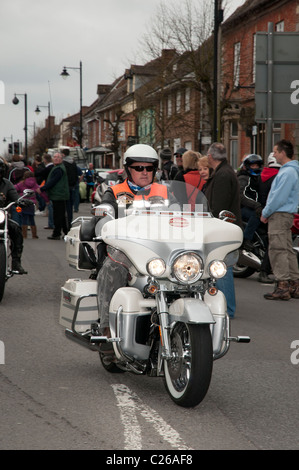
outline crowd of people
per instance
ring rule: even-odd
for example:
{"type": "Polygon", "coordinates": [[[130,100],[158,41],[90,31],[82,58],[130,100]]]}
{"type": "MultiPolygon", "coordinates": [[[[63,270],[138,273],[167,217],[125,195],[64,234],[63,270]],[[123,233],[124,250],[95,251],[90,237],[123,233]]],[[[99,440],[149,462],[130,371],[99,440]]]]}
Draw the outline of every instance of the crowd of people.
{"type": "MultiPolygon", "coordinates": [[[[234,170],[228,162],[225,146],[217,142],[212,144],[205,155],[180,147],[173,155],[170,148],[161,149],[160,156],[163,165],[158,169],[158,159],[155,159],[152,172],[143,166],[125,165],[127,178],[122,185],[127,184],[129,193],[137,185],[144,187],[144,181],[148,185],[156,181],[181,181],[186,183],[186,202],[194,209],[198,192],[204,192],[214,216],[218,217],[221,210],[229,210],[235,214],[237,223],[244,231],[244,239],[242,247],[246,250],[252,250],[254,233],[262,225],[267,232],[269,242],[259,275],[259,281],[268,284],[276,283],[274,292],[264,295],[267,300],[288,300],[292,298],[299,298],[299,280],[298,261],[292,245],[291,227],[293,222],[294,214],[298,212],[299,198],[299,168],[298,161],[294,159],[294,151],[292,143],[285,140],[277,142],[265,165],[260,155],[250,154],[245,156],[238,171],[234,170]],[[133,172],[135,180],[131,177],[133,172]]],[[[84,175],[69,154],[68,148],[52,157],[46,153],[41,157],[37,155],[31,165],[26,165],[20,156],[14,155],[10,164],[1,159],[0,192],[16,199],[27,189],[33,189],[32,204],[25,207],[20,215],[13,208],[11,217],[21,228],[23,238],[27,237],[29,228],[33,238],[38,238],[35,220],[35,211],[48,212],[48,223],[45,229],[52,229],[49,240],[60,240],[62,235],[68,233],[74,212],[78,212],[79,200],[79,182],[84,178],[86,183],[88,201],[95,184],[95,174],[91,164],[84,175]],[[10,193],[3,189],[3,177],[6,185],[10,185],[10,193]]],[[[219,289],[225,293],[230,317],[234,317],[236,306],[233,273],[231,266],[225,277],[217,282],[219,289]]],[[[110,189],[106,197],[115,199],[115,192],[120,185],[116,185],[114,192],[110,189]]],[[[19,272],[23,270],[19,258],[19,272]]],[[[140,160],[132,159],[133,164],[140,160]]]]}

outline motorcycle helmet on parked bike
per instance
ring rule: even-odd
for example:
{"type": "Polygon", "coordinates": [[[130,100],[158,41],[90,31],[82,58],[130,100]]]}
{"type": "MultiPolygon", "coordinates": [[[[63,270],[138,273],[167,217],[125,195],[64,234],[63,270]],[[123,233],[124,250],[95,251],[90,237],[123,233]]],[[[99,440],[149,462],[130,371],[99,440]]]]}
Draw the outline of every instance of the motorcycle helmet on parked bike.
{"type": "Polygon", "coordinates": [[[243,168],[245,168],[249,173],[253,175],[257,175],[261,173],[262,168],[263,164],[263,160],[260,155],[254,154],[251,154],[247,155],[243,162],[243,168]],[[258,168],[252,168],[251,165],[254,165],[252,164],[258,165],[258,168]]]}
{"type": "Polygon", "coordinates": [[[158,167],[159,160],[158,155],[154,148],[149,145],[143,144],[136,144],[128,148],[124,155],[124,166],[130,180],[131,176],[129,168],[131,164],[135,162],[152,163],[154,167],[153,175],[153,179],[158,167]]]}

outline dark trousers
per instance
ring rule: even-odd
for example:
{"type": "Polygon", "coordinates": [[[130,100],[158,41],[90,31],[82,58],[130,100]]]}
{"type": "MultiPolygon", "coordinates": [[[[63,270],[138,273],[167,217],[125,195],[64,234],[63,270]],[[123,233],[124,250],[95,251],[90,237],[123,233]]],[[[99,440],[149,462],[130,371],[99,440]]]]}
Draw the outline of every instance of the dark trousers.
{"type": "Polygon", "coordinates": [[[57,201],[53,200],[52,199],[53,207],[53,215],[54,225],[53,236],[60,236],[62,231],[66,234],[68,233],[69,227],[67,213],[66,205],[66,201],[62,200],[57,201]]]}

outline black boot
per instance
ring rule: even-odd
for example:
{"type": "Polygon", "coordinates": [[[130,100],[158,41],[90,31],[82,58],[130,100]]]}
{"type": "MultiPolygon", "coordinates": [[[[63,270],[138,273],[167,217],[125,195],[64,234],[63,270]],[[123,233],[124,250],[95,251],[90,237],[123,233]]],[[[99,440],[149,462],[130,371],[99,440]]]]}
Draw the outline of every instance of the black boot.
{"type": "Polygon", "coordinates": [[[17,274],[27,274],[27,271],[25,271],[21,264],[21,262],[20,258],[13,258],[12,261],[12,271],[13,271],[17,274]]]}

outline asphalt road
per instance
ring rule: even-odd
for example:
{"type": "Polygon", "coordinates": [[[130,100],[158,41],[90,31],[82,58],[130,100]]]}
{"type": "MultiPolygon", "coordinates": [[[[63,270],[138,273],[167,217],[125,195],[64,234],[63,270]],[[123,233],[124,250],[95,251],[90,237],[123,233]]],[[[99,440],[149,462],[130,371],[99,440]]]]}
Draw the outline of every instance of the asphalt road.
{"type": "MultiPolygon", "coordinates": [[[[124,374],[110,374],[102,368],[97,353],[88,351],[65,338],[63,328],[58,323],[61,288],[67,278],[87,278],[89,274],[70,269],[65,260],[65,242],[47,240],[50,231],[42,229],[48,219],[36,215],[39,240],[25,239],[23,266],[28,269],[28,275],[14,277],[8,281],[3,301],[0,305],[0,345],[6,356],[0,365],[0,449],[5,450],[128,450],[168,451],[213,450],[272,450],[299,449],[299,414],[298,399],[299,391],[299,300],[276,302],[263,300],[263,295],[269,288],[258,283],[256,276],[242,280],[236,280],[237,314],[231,325],[232,335],[250,335],[251,344],[232,344],[227,355],[214,363],[212,382],[205,400],[194,409],[178,408],[170,399],[165,391],[162,379],[124,374]]],[[[89,205],[81,204],[79,214],[88,214],[89,205]]]]}

